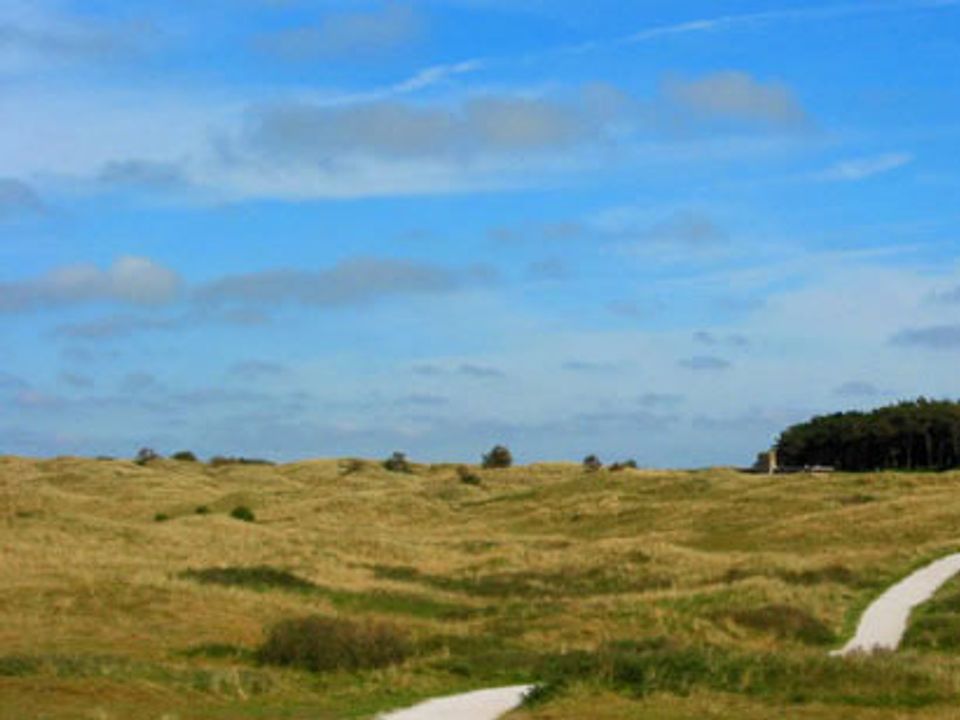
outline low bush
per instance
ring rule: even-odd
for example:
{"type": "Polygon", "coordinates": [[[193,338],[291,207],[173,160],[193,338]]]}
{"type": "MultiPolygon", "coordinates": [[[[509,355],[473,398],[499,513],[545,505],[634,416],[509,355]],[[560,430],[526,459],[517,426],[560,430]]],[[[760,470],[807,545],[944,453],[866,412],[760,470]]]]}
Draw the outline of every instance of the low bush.
{"type": "Polygon", "coordinates": [[[219,467],[233,465],[274,465],[274,462],[266,459],[238,457],[215,456],[210,459],[209,463],[211,467],[219,467]]]}
{"type": "Polygon", "coordinates": [[[595,472],[600,470],[604,466],[597,455],[591,454],[584,458],[582,462],[583,469],[588,472],[595,472]]]}
{"type": "Polygon", "coordinates": [[[186,462],[197,462],[198,460],[197,456],[193,452],[184,450],[186,451],[179,451],[175,453],[170,458],[177,461],[186,462]]]}
{"type": "Polygon", "coordinates": [[[154,522],[165,522],[170,520],[170,516],[165,513],[156,513],[154,516],[154,522]]]}
{"type": "Polygon", "coordinates": [[[457,467],[456,471],[459,481],[465,484],[475,486],[479,486],[482,481],[479,475],[473,472],[467,467],[467,466],[461,465],[457,467]]]}
{"type": "Polygon", "coordinates": [[[210,514],[210,510],[208,506],[204,505],[201,505],[195,508],[195,514],[200,515],[205,515],[210,514]]]}
{"type": "Polygon", "coordinates": [[[638,465],[636,461],[632,459],[630,459],[620,462],[615,462],[609,466],[610,471],[615,472],[622,471],[628,469],[637,469],[638,465]]]}
{"type": "Polygon", "coordinates": [[[143,466],[153,461],[160,459],[161,457],[157,452],[150,448],[144,447],[139,450],[134,460],[136,464],[143,466]]]}
{"type": "Polygon", "coordinates": [[[246,522],[255,522],[255,514],[249,507],[242,505],[236,507],[231,511],[230,516],[235,519],[246,522]]]}
{"type": "Polygon", "coordinates": [[[412,654],[413,644],[402,630],[391,624],[372,621],[356,621],[315,615],[278,622],[270,628],[265,641],[256,652],[257,661],[265,664],[296,667],[316,672],[343,670],[351,671],[384,667],[402,662],[412,654]]]}
{"type": "Polygon", "coordinates": [[[512,454],[508,448],[502,445],[496,445],[486,454],[482,458],[482,466],[486,469],[500,469],[512,467],[513,461],[512,454]]]}
{"type": "Polygon", "coordinates": [[[394,452],[390,457],[384,460],[382,464],[385,469],[391,472],[404,473],[412,473],[412,468],[404,453],[400,452],[394,452]]]}

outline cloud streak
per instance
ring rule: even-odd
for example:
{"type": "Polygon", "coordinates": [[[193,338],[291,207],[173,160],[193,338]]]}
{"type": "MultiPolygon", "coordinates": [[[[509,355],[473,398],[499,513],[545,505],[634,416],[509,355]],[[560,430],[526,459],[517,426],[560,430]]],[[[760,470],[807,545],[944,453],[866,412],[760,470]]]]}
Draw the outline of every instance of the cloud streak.
{"type": "Polygon", "coordinates": [[[325,307],[339,307],[365,305],[388,297],[449,294],[472,285],[490,283],[496,278],[492,268],[481,266],[453,269],[405,260],[378,258],[358,258],[342,261],[329,269],[313,271],[293,270],[271,270],[227,277],[198,288],[195,299],[202,304],[211,305],[237,304],[247,306],[275,306],[289,304],[325,307]]]}
{"type": "Polygon", "coordinates": [[[911,164],[916,159],[912,153],[888,153],[881,155],[861,158],[839,162],[815,176],[819,180],[829,182],[856,182],[893,171],[911,164]]]}
{"type": "Polygon", "coordinates": [[[0,283],[0,312],[12,313],[98,302],[110,302],[146,306],[162,305],[173,301],[180,293],[182,282],[177,273],[147,258],[130,256],[118,258],[107,270],[91,264],[82,264],[63,267],[37,278],[20,282],[0,283]]]}
{"type": "Polygon", "coordinates": [[[42,214],[47,211],[46,205],[34,189],[22,181],[11,178],[0,178],[0,220],[7,219],[21,215],[42,214]]]}
{"type": "Polygon", "coordinates": [[[263,50],[286,60],[300,61],[320,58],[333,59],[353,59],[386,54],[419,40],[426,32],[426,20],[420,12],[410,5],[392,3],[371,11],[330,13],[317,24],[286,29],[261,36],[257,44],[263,50]]]}

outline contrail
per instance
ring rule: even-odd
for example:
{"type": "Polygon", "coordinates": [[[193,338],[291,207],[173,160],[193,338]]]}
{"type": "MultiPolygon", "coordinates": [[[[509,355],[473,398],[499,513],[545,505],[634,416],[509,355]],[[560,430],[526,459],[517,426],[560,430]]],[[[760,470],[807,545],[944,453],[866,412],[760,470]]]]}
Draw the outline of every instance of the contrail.
{"type": "Polygon", "coordinates": [[[810,6],[791,9],[728,15],[698,19],[647,28],[616,38],[586,41],[576,44],[560,46],[513,57],[482,57],[424,68],[407,78],[391,85],[360,96],[383,98],[414,93],[429,88],[458,76],[470,74],[500,66],[532,63],[560,55],[580,54],[646,43],[666,37],[731,30],[743,27],[768,25],[777,23],[806,22],[914,11],[936,11],[960,7],[960,0],[893,0],[886,2],[870,2],[819,7],[810,6]]]}

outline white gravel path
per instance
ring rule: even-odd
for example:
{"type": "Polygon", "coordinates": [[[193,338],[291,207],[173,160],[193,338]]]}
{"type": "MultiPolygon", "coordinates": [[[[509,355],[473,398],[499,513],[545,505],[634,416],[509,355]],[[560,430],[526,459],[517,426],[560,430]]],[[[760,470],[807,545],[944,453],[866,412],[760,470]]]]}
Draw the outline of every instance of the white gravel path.
{"type": "Polygon", "coordinates": [[[896,650],[906,629],[909,616],[913,608],[931,598],[939,588],[960,571],[960,552],[940,559],[918,570],[891,587],[869,606],[862,616],[855,635],[843,648],[832,652],[831,655],[843,656],[859,652],[871,652],[875,650],[896,650]]]}
{"type": "Polygon", "coordinates": [[[532,685],[515,686],[476,691],[459,695],[430,700],[411,708],[379,716],[379,720],[495,720],[520,705],[525,694],[532,689],[532,685]]]}

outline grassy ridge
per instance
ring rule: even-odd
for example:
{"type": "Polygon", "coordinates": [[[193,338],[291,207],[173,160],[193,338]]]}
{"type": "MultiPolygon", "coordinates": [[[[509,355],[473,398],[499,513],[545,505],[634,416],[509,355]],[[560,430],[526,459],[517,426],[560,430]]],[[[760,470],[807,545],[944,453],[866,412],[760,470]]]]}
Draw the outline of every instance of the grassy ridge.
{"type": "Polygon", "coordinates": [[[960,666],[944,646],[918,642],[905,655],[851,663],[825,659],[825,650],[850,634],[859,612],[883,587],[926,559],[958,549],[960,473],[763,477],[729,471],[584,473],[577,465],[548,464],[494,471],[474,469],[480,484],[461,483],[455,466],[414,466],[413,473],[391,473],[374,463],[320,461],[275,466],[181,463],[0,458],[0,695],[0,720],[28,718],[328,718],[361,717],[426,696],[494,684],[541,679],[548,682],[539,702],[517,717],[552,718],[716,717],[770,717],[789,704],[791,718],[894,717],[907,709],[921,717],[952,717],[960,685],[960,666]],[[286,619],[315,615],[388,621],[404,629],[416,649],[403,664],[376,670],[321,675],[259,665],[254,658],[268,628],[286,619]],[[253,509],[257,522],[238,522],[228,512],[240,504],[253,509]]]}

